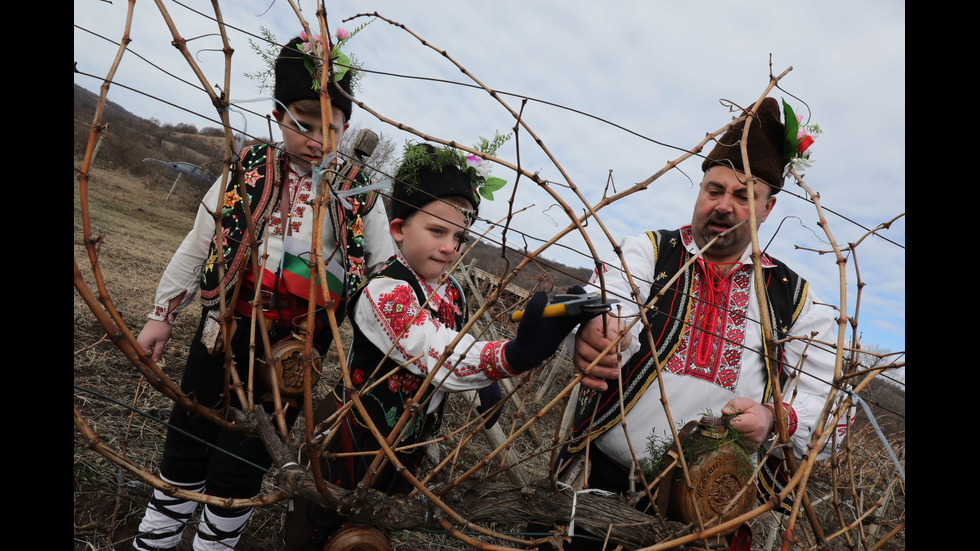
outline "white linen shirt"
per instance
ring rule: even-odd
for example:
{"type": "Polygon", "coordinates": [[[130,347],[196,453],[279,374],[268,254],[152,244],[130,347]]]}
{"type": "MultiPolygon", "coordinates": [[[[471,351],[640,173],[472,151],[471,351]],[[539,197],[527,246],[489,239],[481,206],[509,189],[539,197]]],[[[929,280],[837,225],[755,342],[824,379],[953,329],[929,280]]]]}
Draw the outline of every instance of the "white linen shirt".
{"type": "MultiPolygon", "coordinates": [[[[353,319],[358,330],[382,353],[389,352],[389,358],[423,379],[434,369],[439,359],[459,333],[438,319],[438,313],[441,308],[454,308],[453,301],[446,295],[450,285],[426,281],[409,267],[428,299],[424,308],[419,302],[416,294],[407,281],[386,277],[372,278],[362,291],[354,306],[353,319]]],[[[444,400],[446,393],[481,389],[500,379],[513,376],[505,367],[503,357],[504,341],[478,341],[470,334],[462,334],[447,360],[442,364],[433,379],[433,395],[428,408],[429,413],[434,412],[444,400]]],[[[408,267],[408,263],[399,253],[396,260],[408,267]]]]}
{"type": "MultiPolygon", "coordinates": [[[[689,358],[679,356],[677,352],[664,364],[661,376],[672,418],[679,430],[685,424],[707,413],[720,417],[723,406],[734,397],[746,397],[760,402],[766,388],[765,365],[761,355],[762,343],[759,308],[752,279],[751,251],[748,247],[731,273],[733,278],[739,270],[744,272],[742,280],[748,279],[748,290],[751,294],[744,317],[744,342],[730,345],[730,354],[740,354],[740,359],[724,380],[707,380],[689,358]]],[[[813,428],[817,423],[833,379],[835,355],[825,346],[815,344],[807,347],[805,341],[793,340],[784,345],[785,352],[784,363],[791,372],[789,383],[781,387],[783,400],[795,410],[799,425],[791,437],[796,455],[802,455],[808,444],[813,428]],[[805,350],[806,358],[801,375],[796,371],[805,350]]],[[[619,298],[626,324],[638,317],[637,301],[643,305],[648,301],[656,263],[654,250],[647,234],[624,239],[621,252],[640,293],[636,301],[632,300],[629,285],[621,270],[607,270],[604,274],[606,288],[612,298],[619,298]]],[[[645,444],[651,435],[672,440],[666,414],[660,400],[659,385],[655,380],[624,417],[639,461],[650,460],[645,444]]],[[[835,333],[834,310],[821,304],[810,288],[803,308],[791,330],[792,336],[809,336],[814,330],[818,340],[833,342],[835,333]]],[[[631,465],[632,457],[621,423],[602,434],[594,443],[609,457],[625,467],[631,465]]],[[[623,354],[623,364],[640,349],[642,323],[636,323],[631,330],[632,341],[623,354]]],[[[683,245],[693,255],[698,250],[689,233],[681,229],[683,245]]],[[[594,273],[590,291],[597,290],[597,277],[594,273]]],[[[846,420],[842,420],[839,437],[846,431],[846,420]]],[[[821,451],[821,456],[830,455],[828,446],[821,451]]],[[[684,340],[694,328],[686,326],[684,340]]],[[[607,384],[617,384],[615,380],[608,380],[607,384]]]]}

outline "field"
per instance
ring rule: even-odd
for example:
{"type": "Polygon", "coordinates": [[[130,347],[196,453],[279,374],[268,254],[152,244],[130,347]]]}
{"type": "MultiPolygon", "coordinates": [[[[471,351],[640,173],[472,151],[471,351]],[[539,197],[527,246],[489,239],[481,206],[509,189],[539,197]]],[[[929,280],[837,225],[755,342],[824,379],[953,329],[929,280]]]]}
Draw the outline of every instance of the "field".
{"type": "MultiPolygon", "coordinates": [[[[192,223],[197,203],[205,188],[180,182],[171,200],[165,201],[173,181],[169,175],[152,172],[137,177],[125,170],[95,169],[90,173],[89,202],[92,235],[99,239],[98,261],[107,292],[129,330],[137,334],[151,305],[160,275],[192,223]]],[[[74,294],[74,385],[75,407],[103,442],[153,474],[158,464],[172,401],[142,382],[139,373],[109,339],[78,292],[74,294]]],[[[128,549],[152,490],[146,483],[134,479],[82,445],[82,439],[76,430],[74,442],[74,540],[76,549],[128,549]]],[[[283,520],[288,503],[284,502],[256,511],[238,548],[244,551],[281,548],[283,520]]],[[[163,362],[165,372],[177,382],[195,325],[197,306],[190,305],[177,323],[163,362]]],[[[77,178],[75,184],[75,262],[88,285],[95,290],[90,262],[81,243],[83,237],[77,178]]],[[[462,547],[457,541],[440,534],[405,534],[396,537],[396,548],[407,549],[445,545],[454,549],[462,547]]],[[[328,374],[318,387],[319,392],[332,387],[335,380],[328,374]]],[[[189,550],[193,525],[183,539],[189,550]]],[[[350,330],[344,325],[341,333],[347,336],[350,330]]],[[[293,430],[302,431],[302,419],[293,430]]]]}
{"type": "MultiPolygon", "coordinates": [[[[120,312],[127,328],[135,333],[142,326],[159,278],[169,258],[189,228],[203,188],[181,181],[170,201],[165,200],[173,181],[170,175],[148,171],[138,176],[127,170],[98,168],[91,171],[89,189],[91,233],[98,241],[98,263],[111,304],[120,312]]],[[[74,293],[74,406],[103,442],[152,474],[158,462],[171,401],[141,381],[139,373],[105,334],[79,292],[74,293]]],[[[853,430],[851,462],[836,464],[820,462],[808,488],[825,534],[837,533],[842,523],[836,511],[851,512],[843,520],[850,531],[834,540],[834,549],[860,547],[859,538],[869,547],[904,519],[904,483],[887,490],[894,481],[891,464],[870,428],[864,422],[853,430]],[[856,511],[865,511],[880,499],[883,503],[872,513],[855,522],[856,511]]],[[[151,491],[149,486],[86,447],[78,431],[74,435],[74,549],[128,549],[151,491]]],[[[286,501],[255,511],[238,550],[281,549],[286,501]]],[[[193,327],[196,308],[192,305],[179,321],[165,357],[164,371],[178,381],[193,327]]],[[[395,549],[458,549],[466,547],[457,540],[436,532],[404,532],[395,534],[395,549]]],[[[95,289],[90,260],[81,242],[83,234],[76,177],[74,219],[74,260],[90,289],[95,289]]],[[[892,407],[891,422],[885,427],[904,464],[904,392],[899,413],[892,407]]],[[[762,549],[771,527],[780,524],[776,517],[768,513],[753,520],[757,548],[762,549]]],[[[814,543],[806,521],[801,517],[795,532],[801,549],[814,543]]],[[[473,441],[461,463],[474,463],[486,450],[486,443],[473,441]]],[[[537,425],[539,434],[549,436],[556,420],[549,414],[537,425]]],[[[903,549],[904,530],[885,544],[883,549],[903,549]]],[[[545,475],[542,459],[529,463],[536,476],[545,475]]],[[[522,442],[521,453],[529,452],[535,444],[522,442]]],[[[190,534],[185,534],[183,549],[189,549],[190,534]]],[[[329,380],[320,384],[320,391],[333,385],[329,380]]],[[[441,446],[443,453],[452,447],[448,441],[441,446]]],[[[879,387],[879,396],[890,391],[879,387]]],[[[76,171],[82,162],[75,158],[76,171]]]]}

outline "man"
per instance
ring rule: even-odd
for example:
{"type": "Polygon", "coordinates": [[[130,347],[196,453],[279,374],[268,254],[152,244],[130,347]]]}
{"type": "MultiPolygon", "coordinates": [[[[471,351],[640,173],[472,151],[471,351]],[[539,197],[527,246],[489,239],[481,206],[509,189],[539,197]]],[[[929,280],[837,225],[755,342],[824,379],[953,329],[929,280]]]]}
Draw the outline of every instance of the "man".
{"type": "MultiPolygon", "coordinates": [[[[670,421],[679,427],[706,414],[738,414],[729,423],[757,447],[775,432],[773,388],[763,353],[764,340],[751,260],[750,206],[759,225],[765,222],[774,207],[783,180],[785,131],[775,99],[765,98],[752,120],[747,143],[750,173],[755,180],[751,204],[740,146],[745,123],[741,120],[724,135],[702,164],[703,176],[690,225],[671,231],[662,230],[623,240],[622,255],[639,292],[634,303],[628,280],[620,270],[608,269],[603,273],[607,292],[621,298],[623,318],[596,318],[581,326],[574,339],[574,364],[577,372],[584,372],[639,313],[636,302],[647,305],[677,272],[682,272],[646,314],[651,331],[646,332],[638,321],[620,343],[621,359],[614,352],[599,360],[586,377],[575,408],[572,439],[561,451],[557,467],[562,472],[589,446],[589,487],[626,492],[634,452],[641,465],[652,458],[645,444],[651,436],[671,442],[670,421]],[[718,235],[718,239],[688,268],[683,265],[718,235]],[[661,402],[660,383],[663,387],[670,412],[669,419],[661,402]],[[622,402],[633,451],[623,429],[622,402]],[[622,379],[623,396],[620,400],[618,378],[622,379]],[[663,381],[656,381],[659,364],[663,381]]],[[[790,437],[797,456],[803,453],[816,426],[833,378],[834,354],[802,340],[791,340],[770,350],[783,393],[790,437]],[[801,375],[797,370],[805,350],[801,375]]],[[[834,310],[818,303],[805,280],[777,260],[763,254],[761,261],[770,319],[779,336],[808,336],[815,330],[818,338],[827,341],[834,339],[834,310]]]]}

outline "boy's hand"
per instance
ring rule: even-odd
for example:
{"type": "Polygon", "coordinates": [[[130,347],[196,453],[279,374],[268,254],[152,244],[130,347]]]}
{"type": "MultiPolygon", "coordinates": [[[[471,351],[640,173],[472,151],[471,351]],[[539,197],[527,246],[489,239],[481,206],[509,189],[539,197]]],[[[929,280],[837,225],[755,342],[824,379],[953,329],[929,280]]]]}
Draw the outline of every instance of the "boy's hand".
{"type": "Polygon", "coordinates": [[[139,333],[137,341],[143,351],[155,362],[159,362],[161,358],[165,346],[172,334],[172,326],[166,322],[150,319],[139,333]]]}
{"type": "MultiPolygon", "coordinates": [[[[480,404],[476,409],[479,414],[482,414],[495,406],[503,400],[503,396],[502,391],[498,383],[494,382],[489,386],[479,389],[478,393],[480,400],[480,404]]],[[[489,430],[496,424],[502,412],[503,407],[500,407],[485,420],[484,428],[489,430]]]]}
{"type": "MultiPolygon", "coordinates": [[[[516,338],[505,345],[504,355],[511,372],[521,373],[537,366],[553,354],[562,343],[563,339],[579,324],[597,315],[593,313],[584,313],[579,315],[548,318],[541,317],[549,301],[546,293],[539,291],[532,296],[528,303],[518,328],[516,338]]],[[[584,294],[585,290],[579,284],[568,289],[568,294],[584,294]]]]}

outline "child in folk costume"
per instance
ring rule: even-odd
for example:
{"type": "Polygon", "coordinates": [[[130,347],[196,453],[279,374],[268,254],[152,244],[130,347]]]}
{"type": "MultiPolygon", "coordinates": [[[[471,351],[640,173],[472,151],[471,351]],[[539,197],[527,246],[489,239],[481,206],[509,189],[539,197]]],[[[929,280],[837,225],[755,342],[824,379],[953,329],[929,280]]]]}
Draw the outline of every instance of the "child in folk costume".
{"type": "MultiPolygon", "coordinates": [[[[145,352],[159,362],[177,314],[200,292],[204,310],[189,352],[181,383],[183,392],[202,405],[219,409],[226,390],[223,343],[219,335],[218,308],[222,282],[227,307],[235,311],[234,331],[230,344],[241,380],[247,380],[252,324],[252,298],[259,293],[274,359],[303,343],[308,308],[310,269],[307,263],[314,231],[314,210],[310,203],[324,184],[345,190],[367,185],[369,181],[352,163],[344,164],[332,180],[315,177],[329,131],[321,125],[320,71],[310,54],[319,55],[319,39],[308,40],[305,34],[290,40],[275,61],[274,115],[283,134],[283,143],[253,146],[242,153],[242,187],[232,178],[225,189],[217,181],[203,200],[192,229],[171,260],[160,281],[153,311],[137,340],[145,352]],[[260,241],[260,256],[266,254],[261,281],[255,281],[253,262],[264,260],[250,255],[251,241],[260,241]],[[218,239],[211,213],[221,195],[224,199],[221,214],[222,235],[218,239]],[[251,236],[246,227],[243,194],[247,196],[255,233],[251,236]],[[219,282],[218,261],[225,262],[224,280],[219,282]]],[[[264,472],[272,462],[259,439],[217,426],[174,405],[160,468],[161,478],[179,488],[227,498],[251,498],[259,493],[264,472]]],[[[330,214],[322,224],[321,255],[336,279],[329,285],[339,321],[343,320],[345,298],[394,252],[384,205],[366,192],[328,203],[330,214]]],[[[174,549],[180,541],[183,529],[196,510],[197,502],[172,498],[157,489],[150,500],[133,546],[141,550],[174,549]]],[[[193,544],[194,550],[232,549],[238,541],[252,509],[228,509],[206,505],[193,544]]],[[[338,142],[348,124],[353,103],[339,89],[351,94],[352,70],[337,62],[328,91],[332,107],[331,125],[338,142]]],[[[256,327],[254,400],[269,412],[274,410],[270,370],[264,361],[265,350],[256,327]]],[[[332,341],[320,291],[313,335],[314,354],[325,354],[332,341]]],[[[295,420],[303,397],[286,396],[285,415],[288,425],[295,420]]],[[[346,60],[337,47],[330,57],[346,60]]],[[[231,406],[242,408],[233,392],[231,406]]]]}
{"type": "MultiPolygon", "coordinates": [[[[495,381],[520,374],[539,365],[555,352],[568,332],[592,315],[541,318],[548,299],[544,292],[535,293],[530,300],[514,340],[478,341],[468,334],[458,335],[467,316],[459,288],[451,284],[447,271],[452,268],[480,203],[479,190],[488,180],[484,171],[475,169],[453,148],[434,148],[427,144],[409,144],[397,176],[392,199],[390,233],[400,250],[352,299],[349,306],[354,332],[349,369],[352,384],[371,421],[384,437],[397,432],[392,448],[407,473],[415,474],[424,449],[419,445],[437,432],[448,392],[498,388],[495,381]],[[413,401],[422,386],[427,385],[417,414],[400,423],[408,401],[413,401]],[[459,335],[460,339],[440,366],[442,354],[459,335]]],[[[353,526],[331,509],[305,503],[287,517],[287,550],[321,550],[330,538],[328,549],[342,548],[355,538],[386,540],[377,528],[353,526]]],[[[380,449],[360,411],[354,407],[342,422],[330,445],[333,453],[374,451],[380,449]]],[[[322,461],[325,479],[348,490],[361,481],[374,459],[374,453],[322,461]]],[[[374,478],[373,488],[393,494],[409,493],[413,485],[387,461],[374,478]]],[[[354,399],[343,381],[334,388],[334,402],[321,405],[321,420],[354,399]]],[[[481,410],[485,411],[494,399],[483,392],[481,410]]],[[[585,292],[576,285],[569,293],[585,292]]]]}

